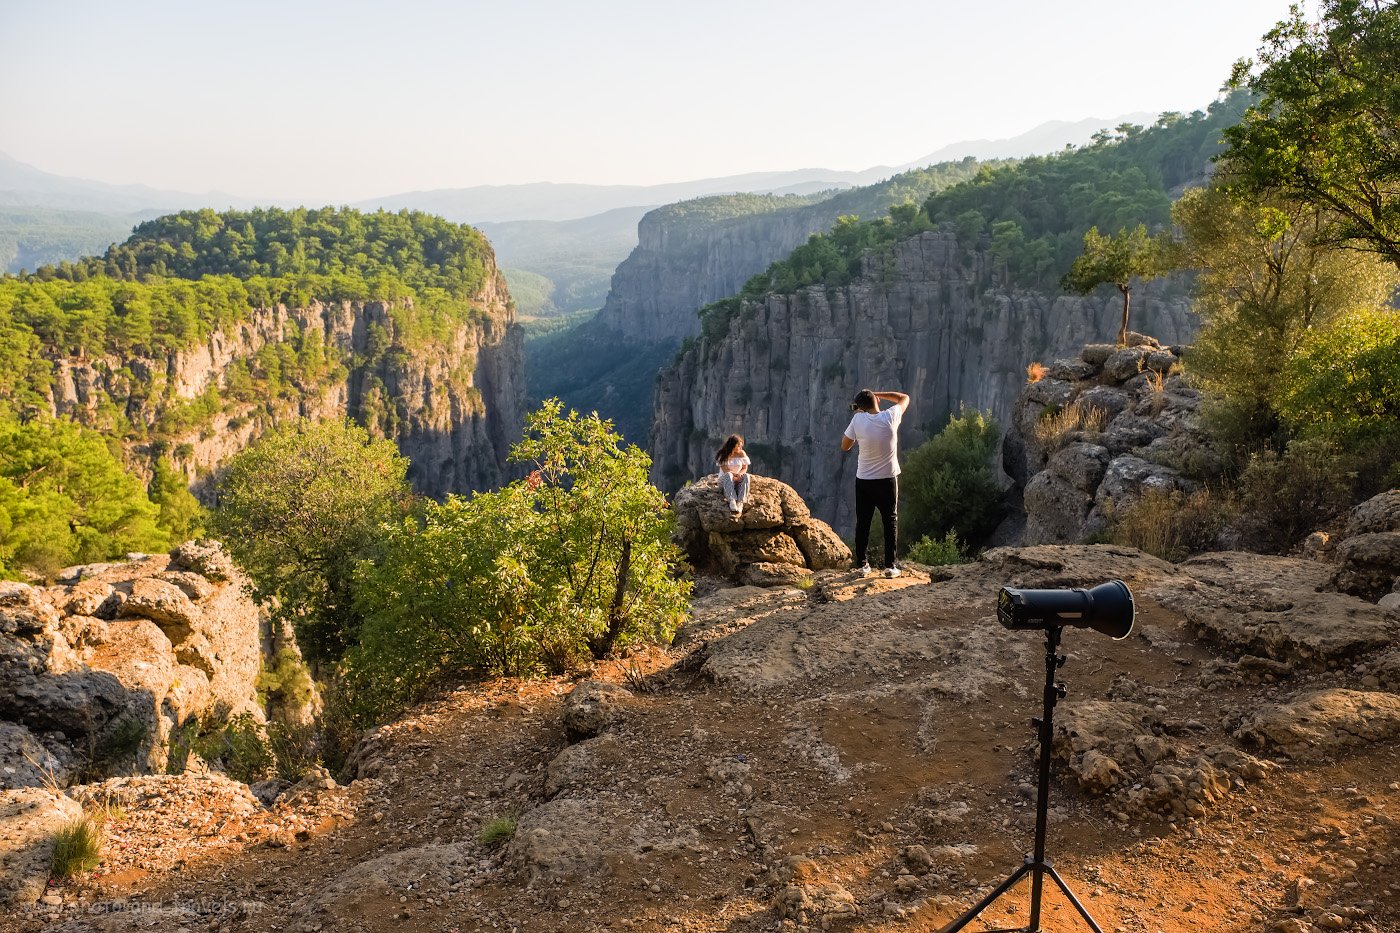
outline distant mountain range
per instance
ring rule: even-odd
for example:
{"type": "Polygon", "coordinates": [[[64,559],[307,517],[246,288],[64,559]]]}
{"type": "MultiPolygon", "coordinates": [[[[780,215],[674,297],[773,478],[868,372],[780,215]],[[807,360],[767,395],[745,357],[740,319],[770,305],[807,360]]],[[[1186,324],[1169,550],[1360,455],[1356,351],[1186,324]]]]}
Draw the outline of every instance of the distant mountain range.
{"type": "Polygon", "coordinates": [[[220,192],[193,193],[164,190],[138,184],[119,185],[58,175],[43,171],[0,152],[0,207],[31,207],[103,213],[129,213],[205,207],[220,208],[253,206],[257,201],[220,192]]]}
{"type": "MultiPolygon", "coordinates": [[[[978,159],[1017,158],[1087,143],[1096,131],[1126,122],[1152,123],[1154,114],[1134,113],[1112,118],[1046,122],[1019,136],[998,140],[975,140],[951,144],[906,164],[848,172],[818,168],[753,173],[649,186],[540,183],[413,191],[369,199],[352,205],[364,209],[416,209],[479,226],[495,244],[502,266],[544,274],[556,286],[555,305],[560,312],[598,306],[613,268],[636,246],[636,221],[650,208],[709,195],[742,193],[801,194],[868,185],[913,168],[970,157],[978,159]]],[[[122,239],[133,223],[158,213],[205,207],[295,206],[295,202],[244,197],[221,192],[191,193],[73,178],[47,172],[0,153],[0,271],[12,271],[101,251],[107,242],[122,239]]]]}
{"type": "MultiPolygon", "coordinates": [[[[492,185],[404,192],[360,201],[351,206],[367,209],[416,209],[475,224],[525,220],[573,220],[620,208],[654,206],[715,194],[749,193],[800,194],[869,184],[911,168],[971,157],[979,159],[1014,158],[1057,151],[1066,145],[1087,143],[1095,131],[1125,122],[1151,123],[1154,114],[1135,113],[1112,118],[1046,122],[1019,136],[998,140],[975,140],[951,144],[906,164],[851,171],[811,168],[774,172],[761,172],[648,186],[541,183],[510,185],[492,185]]],[[[221,192],[192,193],[158,189],[143,185],[119,185],[55,175],[0,154],[0,206],[21,206],[113,213],[205,207],[248,207],[257,204],[288,205],[288,201],[250,198],[221,192]]]]}

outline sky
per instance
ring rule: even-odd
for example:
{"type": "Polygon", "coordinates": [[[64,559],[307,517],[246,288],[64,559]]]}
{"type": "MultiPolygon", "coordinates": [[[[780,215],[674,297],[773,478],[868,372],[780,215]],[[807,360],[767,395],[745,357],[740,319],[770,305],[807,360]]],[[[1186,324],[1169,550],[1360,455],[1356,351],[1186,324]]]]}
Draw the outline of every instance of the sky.
{"type": "Polygon", "coordinates": [[[1287,14],[1288,0],[992,0],[706,0],[494,0],[240,0],[236,3],[85,0],[0,0],[0,152],[55,174],[189,191],[342,202],[411,190],[544,181],[635,185],[810,167],[851,170],[908,162],[951,142],[1016,135],[1047,121],[1203,108],[1214,99],[1235,60],[1252,55],[1265,31],[1287,14]]]}

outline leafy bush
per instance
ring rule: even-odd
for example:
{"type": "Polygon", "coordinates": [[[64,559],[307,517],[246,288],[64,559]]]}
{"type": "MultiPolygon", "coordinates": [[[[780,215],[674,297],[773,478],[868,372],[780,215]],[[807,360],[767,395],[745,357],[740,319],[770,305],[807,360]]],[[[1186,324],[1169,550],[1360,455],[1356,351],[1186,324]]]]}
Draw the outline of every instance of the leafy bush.
{"type": "Polygon", "coordinates": [[[1234,525],[1249,548],[1266,552],[1283,552],[1297,544],[1299,540],[1342,512],[1351,504],[1355,481],[1346,459],[1335,445],[1324,439],[1299,439],[1289,444],[1282,455],[1269,449],[1254,455],[1240,475],[1237,490],[1239,516],[1234,525]]]}
{"type": "Polygon", "coordinates": [[[259,699],[270,715],[280,707],[301,708],[313,700],[315,693],[315,684],[307,665],[297,652],[291,648],[285,647],[278,651],[270,667],[265,664],[257,676],[256,687],[259,699]]]}
{"type": "Polygon", "coordinates": [[[909,548],[907,556],[910,561],[931,566],[955,565],[967,562],[968,557],[957,538],[956,532],[950,530],[942,539],[935,539],[925,535],[909,548]]]}
{"type": "Polygon", "coordinates": [[[312,663],[337,659],[354,640],[359,618],[354,609],[352,582],[355,565],[373,543],[380,524],[405,514],[411,498],[405,478],[408,463],[389,440],[372,439],[364,429],[343,421],[312,422],[304,421],[264,436],[231,460],[220,486],[220,501],[212,522],[214,530],[254,583],[255,596],[293,624],[299,643],[312,663]]]}
{"type": "Polygon", "coordinates": [[[1370,446],[1400,438],[1400,313],[1389,309],[1352,313],[1333,326],[1310,336],[1288,367],[1285,391],[1279,403],[1280,414],[1288,425],[1305,436],[1327,438],[1346,450],[1370,446]]]}
{"type": "Polygon", "coordinates": [[[671,523],[664,496],[646,481],[651,460],[638,447],[622,447],[609,422],[568,412],[555,399],[527,418],[527,433],[510,457],[533,464],[532,474],[497,491],[427,504],[422,514],[386,529],[380,559],[362,564],[356,579],[357,607],[364,619],[359,644],[348,654],[334,700],[351,721],[367,725],[410,701],[443,672],[460,669],[520,675],[541,669],[560,671],[633,643],[667,643],[684,614],[688,584],[672,575],[680,556],[669,537],[671,523]]]}
{"type": "Polygon", "coordinates": [[[224,772],[233,779],[250,784],[270,778],[277,773],[277,760],[266,734],[264,726],[247,713],[232,718],[220,728],[200,737],[195,744],[195,749],[204,760],[221,766],[224,772]]]}
{"type": "Polygon", "coordinates": [[[1207,489],[1188,495],[1178,491],[1149,489],[1130,507],[1112,515],[1107,540],[1112,543],[1135,548],[1168,561],[1179,561],[1194,553],[1212,548],[1227,519],[1227,512],[1207,489]]]}
{"type": "Polygon", "coordinates": [[[63,880],[93,871],[101,862],[101,853],[105,840],[105,833],[101,822],[88,814],[84,814],[69,821],[54,834],[51,861],[51,874],[55,879],[63,880]]]}
{"type": "Polygon", "coordinates": [[[169,535],[159,527],[159,512],[136,477],[129,474],[102,436],[65,421],[39,420],[26,423],[0,418],[0,577],[15,576],[22,568],[45,575],[67,565],[105,560],[133,551],[159,550],[169,546],[169,535]]]}
{"type": "Polygon", "coordinates": [[[907,539],[916,541],[925,536],[940,539],[954,531],[974,549],[994,531],[1003,514],[1002,493],[992,463],[999,446],[1000,434],[998,425],[989,415],[973,410],[954,416],[938,435],[911,452],[906,459],[901,477],[901,528],[907,539]]]}

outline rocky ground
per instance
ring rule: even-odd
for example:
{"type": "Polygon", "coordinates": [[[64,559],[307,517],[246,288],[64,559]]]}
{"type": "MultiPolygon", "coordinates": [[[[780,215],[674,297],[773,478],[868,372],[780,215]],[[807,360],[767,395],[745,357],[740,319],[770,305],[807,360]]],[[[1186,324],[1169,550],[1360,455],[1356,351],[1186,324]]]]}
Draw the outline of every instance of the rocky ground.
{"type": "MultiPolygon", "coordinates": [[[[1106,931],[1286,930],[1400,931],[1400,698],[1399,615],[1354,596],[1318,591],[1332,570],[1308,561],[1221,553],[1175,566],[1114,546],[1052,546],[994,551],[973,565],[885,580],[821,570],[805,588],[707,587],[675,647],[598,667],[587,686],[563,679],[464,684],[378,732],[357,755],[358,778],[342,787],[317,774],[266,808],[235,783],[208,776],[124,778],[84,790],[83,801],[106,804],[112,835],[101,871],[0,916],[0,929],[19,931],[227,930],[232,931],[937,930],[1018,865],[1032,831],[1034,742],[1027,720],[1038,712],[1044,645],[1036,633],[1003,630],[991,612],[1000,585],[1069,586],[1125,578],[1137,594],[1137,627],[1121,642],[1081,628],[1066,631],[1068,697],[1058,711],[1050,848],[1056,864],[1106,931]],[[502,816],[515,820],[509,839],[483,843],[483,829],[502,816]]],[[[996,927],[1024,923],[1024,889],[987,916],[996,927]]],[[[1079,929],[1063,899],[1047,894],[1047,929],[1079,929]]]]}

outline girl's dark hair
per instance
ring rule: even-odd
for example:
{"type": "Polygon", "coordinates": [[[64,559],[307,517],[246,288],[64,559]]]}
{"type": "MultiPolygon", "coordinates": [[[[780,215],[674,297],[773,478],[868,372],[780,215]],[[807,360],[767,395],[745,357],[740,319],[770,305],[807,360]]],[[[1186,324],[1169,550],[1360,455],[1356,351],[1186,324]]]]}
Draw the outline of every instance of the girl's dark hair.
{"type": "Polygon", "coordinates": [[[743,445],[744,441],[743,437],[734,433],[728,437],[716,453],[715,462],[720,463],[728,459],[735,449],[735,448],[743,445]]]}

